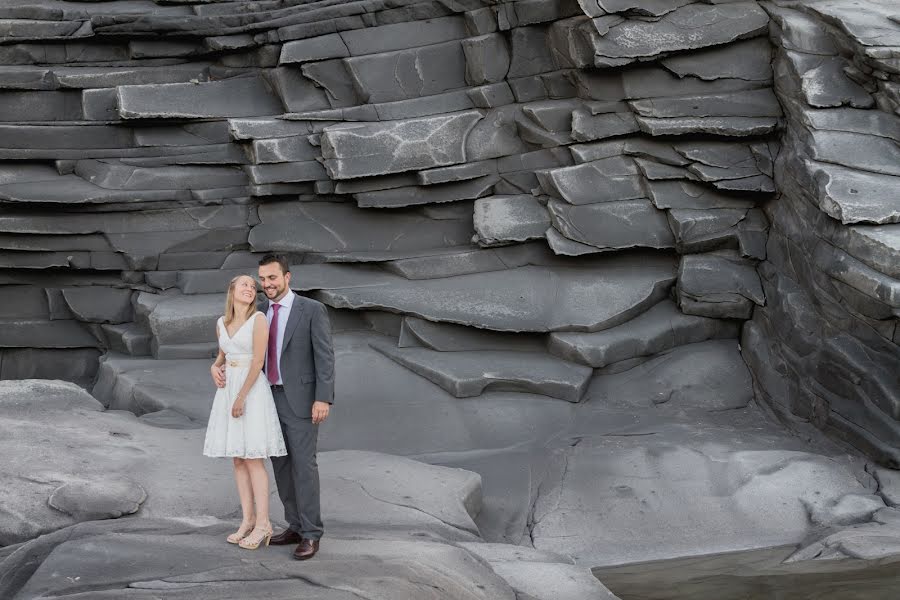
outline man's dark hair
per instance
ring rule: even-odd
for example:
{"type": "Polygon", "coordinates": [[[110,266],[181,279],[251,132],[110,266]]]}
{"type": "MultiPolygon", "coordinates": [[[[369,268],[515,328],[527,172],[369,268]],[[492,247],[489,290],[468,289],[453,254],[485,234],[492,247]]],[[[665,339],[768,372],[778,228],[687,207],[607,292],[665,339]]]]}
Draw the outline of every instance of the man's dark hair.
{"type": "Polygon", "coordinates": [[[268,253],[259,260],[259,266],[275,263],[279,263],[284,274],[290,273],[288,261],[285,255],[282,254],[268,253]]]}

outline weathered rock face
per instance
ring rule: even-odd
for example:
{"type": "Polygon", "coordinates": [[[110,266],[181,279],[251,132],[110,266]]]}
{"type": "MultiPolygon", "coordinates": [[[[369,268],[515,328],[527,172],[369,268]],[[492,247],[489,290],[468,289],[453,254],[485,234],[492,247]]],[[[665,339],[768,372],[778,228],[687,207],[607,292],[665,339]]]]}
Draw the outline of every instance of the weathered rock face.
{"type": "Polygon", "coordinates": [[[741,345],[755,378],[757,394],[788,423],[807,421],[863,450],[887,467],[900,468],[900,328],[900,268],[900,207],[897,144],[900,139],[897,90],[900,83],[895,57],[900,39],[900,28],[887,3],[867,2],[865,10],[852,10],[849,2],[797,3],[780,1],[765,5],[772,17],[771,39],[775,45],[776,91],[788,117],[781,153],[775,163],[775,181],[781,195],[765,208],[771,224],[766,257],[759,270],[767,302],[745,326],[741,345]],[[872,31],[881,31],[876,44],[872,31]]]}
{"type": "MultiPolygon", "coordinates": [[[[114,438],[103,469],[77,474],[78,451],[36,481],[5,474],[29,491],[5,544],[95,518],[228,515],[206,496],[231,497],[228,470],[205,472],[190,511],[181,511],[164,489],[172,480],[148,461],[158,453],[193,457],[178,469],[199,470],[193,444],[212,400],[207,371],[226,284],[237,274],[254,272],[261,252],[280,251],[292,260],[293,288],[329,305],[336,338],[339,409],[322,431],[322,449],[390,452],[481,474],[481,511],[475,509],[474,479],[397,462],[411,480],[451,486],[454,500],[404,511],[404,481],[359,482],[361,464],[377,472],[388,458],[323,454],[334,474],[332,523],[349,538],[366,531],[373,546],[392,539],[386,597],[499,598],[606,598],[580,568],[800,542],[815,528],[870,523],[881,499],[897,502],[890,470],[872,479],[827,442],[805,444],[785,433],[750,402],[754,395],[809,438],[808,420],[891,468],[900,467],[900,271],[899,24],[889,0],[708,0],[345,0],[31,2],[0,5],[0,379],[64,378],[91,389],[74,400],[58,440],[79,447],[77,431],[98,443],[114,438]],[[365,492],[387,505],[352,520],[365,492]],[[483,540],[533,547],[525,556],[483,540]],[[442,561],[452,573],[445,582],[434,571],[442,561]],[[473,597],[457,581],[481,582],[473,597]],[[107,472],[144,474],[124,480],[107,472]]],[[[114,596],[125,587],[220,595],[232,569],[247,569],[234,597],[248,597],[299,576],[288,564],[242,567],[208,538],[225,530],[219,523],[181,537],[183,526],[167,520],[154,525],[75,524],[61,550],[47,557],[45,539],[0,555],[2,570],[35,561],[13,584],[25,597],[89,591],[114,596]],[[180,548],[139,573],[110,582],[119,565],[91,566],[90,582],[64,588],[51,576],[109,538],[121,539],[122,562],[144,543],[180,548]],[[186,555],[199,558],[185,573],[171,567],[186,555]]],[[[361,589],[371,583],[368,548],[337,544],[333,559],[358,565],[361,589]]],[[[350,595],[330,561],[311,580],[323,599],[350,595]]],[[[21,416],[37,436],[56,408],[21,416]]]]}

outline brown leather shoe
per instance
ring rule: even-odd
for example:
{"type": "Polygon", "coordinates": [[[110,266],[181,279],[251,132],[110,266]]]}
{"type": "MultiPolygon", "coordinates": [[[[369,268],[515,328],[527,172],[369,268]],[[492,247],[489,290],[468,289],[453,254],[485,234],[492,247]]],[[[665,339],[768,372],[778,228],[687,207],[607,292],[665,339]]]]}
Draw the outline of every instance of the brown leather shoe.
{"type": "Polygon", "coordinates": [[[313,540],[303,539],[296,548],[293,553],[293,558],[297,560],[307,560],[313,557],[317,552],[320,544],[319,540],[313,540]]]}
{"type": "Polygon", "coordinates": [[[286,530],[276,535],[272,536],[269,542],[270,545],[287,545],[299,543],[302,541],[301,535],[290,529],[286,529],[286,530]]]}

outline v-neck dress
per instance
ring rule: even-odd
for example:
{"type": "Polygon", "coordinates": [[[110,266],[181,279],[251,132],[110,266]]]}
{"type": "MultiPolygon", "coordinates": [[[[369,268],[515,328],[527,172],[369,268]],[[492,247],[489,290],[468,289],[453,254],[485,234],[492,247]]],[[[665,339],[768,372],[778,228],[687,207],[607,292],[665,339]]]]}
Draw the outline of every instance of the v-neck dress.
{"type": "Polygon", "coordinates": [[[220,348],[226,355],[226,386],[217,389],[211,410],[206,433],[203,455],[214,457],[236,457],[252,459],[286,455],[287,451],[272,394],[265,375],[261,372],[246,397],[243,416],[236,418],[232,417],[231,412],[233,404],[248,375],[252,359],[253,328],[250,324],[262,313],[256,312],[235,333],[233,337],[229,336],[222,317],[216,322],[220,348]]]}

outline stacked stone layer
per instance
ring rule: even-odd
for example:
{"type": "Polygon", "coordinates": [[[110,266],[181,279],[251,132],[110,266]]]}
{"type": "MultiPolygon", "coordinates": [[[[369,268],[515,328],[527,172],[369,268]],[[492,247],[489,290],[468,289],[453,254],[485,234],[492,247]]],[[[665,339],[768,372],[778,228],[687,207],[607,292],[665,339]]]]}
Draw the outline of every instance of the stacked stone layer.
{"type": "MultiPolygon", "coordinates": [[[[28,315],[13,307],[3,326],[5,377],[52,376],[61,355],[78,381],[89,381],[103,352],[168,359],[202,358],[215,351],[211,324],[221,309],[221,291],[234,274],[253,270],[255,253],[276,250],[293,256],[296,287],[338,309],[381,312],[472,328],[469,338],[489,330],[545,336],[533,357],[548,374],[559,368],[567,399],[577,401],[587,382],[582,368],[606,365],[573,351],[557,357],[551,335],[619,328],[671,295],[684,314],[715,319],[746,319],[765,299],[753,265],[764,256],[767,223],[758,205],[773,192],[774,134],[782,112],[773,92],[767,15],[757,3],[645,3],[459,2],[231,3],[36,3],[1,7],[10,33],[0,51],[3,120],[0,129],[3,293],[11,306],[29,303],[28,315]]],[[[475,391],[511,379],[513,387],[551,389],[499,367],[517,361],[508,344],[494,356],[500,379],[451,369],[446,386],[462,390],[471,376],[475,391]]],[[[633,359],[674,345],[645,340],[669,332],[667,317],[651,318],[649,328],[637,326],[616,360],[633,359]]],[[[435,355],[439,362],[469,359],[435,355]]],[[[715,335],[735,328],[722,322],[715,335]]]]}
{"type": "Polygon", "coordinates": [[[900,112],[897,91],[900,80],[900,24],[892,2],[868,2],[864,12],[847,2],[777,2],[764,5],[772,17],[772,39],[777,48],[775,56],[776,91],[787,115],[782,151],[775,164],[775,180],[781,196],[765,208],[771,225],[766,259],[759,268],[768,302],[744,328],[742,348],[755,376],[757,393],[788,423],[807,421],[867,452],[887,466],[900,467],[900,295],[900,156],[897,152],[900,112]]]}

